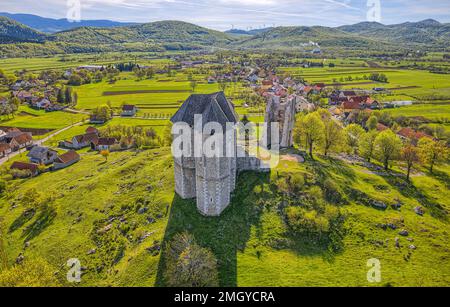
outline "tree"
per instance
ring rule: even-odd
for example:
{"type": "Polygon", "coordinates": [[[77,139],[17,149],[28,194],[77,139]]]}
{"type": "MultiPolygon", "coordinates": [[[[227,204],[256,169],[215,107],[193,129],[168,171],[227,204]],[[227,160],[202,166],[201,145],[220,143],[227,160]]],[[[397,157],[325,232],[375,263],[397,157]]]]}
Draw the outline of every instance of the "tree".
{"type": "Polygon", "coordinates": [[[168,286],[175,287],[209,287],[218,286],[218,280],[217,261],[214,255],[211,251],[196,244],[193,236],[185,232],[180,234],[175,235],[168,245],[166,250],[167,254],[166,268],[164,275],[168,286]]]}
{"type": "Polygon", "coordinates": [[[322,115],[322,119],[324,126],[324,134],[323,143],[324,151],[324,155],[327,156],[330,150],[336,147],[341,143],[342,139],[342,128],[340,124],[334,119],[328,111],[322,115]]]}
{"type": "Polygon", "coordinates": [[[103,150],[100,152],[100,156],[101,154],[105,159],[105,161],[107,161],[110,153],[109,150],[103,150]]]}
{"type": "Polygon", "coordinates": [[[197,87],[197,81],[193,80],[190,82],[190,84],[191,88],[193,93],[194,93],[197,87]]]}
{"type": "Polygon", "coordinates": [[[422,163],[429,166],[430,173],[433,174],[433,170],[435,165],[440,162],[448,160],[448,149],[444,141],[436,141],[429,138],[423,138],[419,141],[418,146],[419,156],[422,163]]]}
{"type": "Polygon", "coordinates": [[[41,193],[40,193],[34,188],[33,188],[26,190],[21,199],[21,202],[26,210],[33,210],[35,211],[41,204],[41,193]]]}
{"type": "Polygon", "coordinates": [[[359,125],[356,124],[352,124],[345,127],[344,132],[345,140],[348,147],[352,149],[354,154],[358,154],[359,142],[361,137],[365,132],[365,130],[359,125]]]}
{"type": "Polygon", "coordinates": [[[304,117],[302,126],[301,131],[308,147],[310,157],[313,158],[313,153],[314,145],[322,142],[324,138],[324,134],[325,126],[321,119],[319,113],[315,112],[309,114],[304,117]]]}
{"type": "Polygon", "coordinates": [[[402,146],[402,143],[400,139],[393,131],[389,130],[385,130],[378,135],[375,140],[375,155],[380,162],[382,162],[386,171],[389,170],[389,163],[398,157],[402,146]]]}
{"type": "Polygon", "coordinates": [[[76,106],[78,101],[78,95],[75,91],[73,94],[72,102],[73,106],[76,106]]]}
{"type": "Polygon", "coordinates": [[[375,130],[377,128],[378,122],[378,118],[376,116],[372,115],[368,120],[366,123],[366,126],[368,130],[375,130]]]}
{"type": "Polygon", "coordinates": [[[410,179],[410,176],[411,170],[413,167],[413,165],[419,161],[419,156],[418,151],[416,147],[410,144],[405,146],[404,146],[401,151],[401,158],[407,165],[407,181],[411,180],[410,179]]]}
{"type": "Polygon", "coordinates": [[[374,156],[375,146],[375,141],[378,134],[377,130],[372,130],[362,135],[359,142],[359,154],[369,162],[371,162],[371,160],[374,156]]]}
{"type": "Polygon", "coordinates": [[[225,79],[222,79],[218,81],[218,84],[220,91],[225,92],[227,88],[228,85],[225,79]]]}
{"type": "Polygon", "coordinates": [[[72,91],[70,87],[66,87],[65,89],[64,98],[64,102],[67,104],[71,104],[72,102],[72,91]]]}
{"type": "Polygon", "coordinates": [[[58,89],[57,96],[57,102],[60,104],[64,104],[65,100],[65,98],[64,94],[63,89],[58,89]]]}
{"type": "Polygon", "coordinates": [[[164,146],[171,146],[173,141],[172,128],[173,124],[169,121],[165,128],[163,133],[162,144],[164,146]]]}

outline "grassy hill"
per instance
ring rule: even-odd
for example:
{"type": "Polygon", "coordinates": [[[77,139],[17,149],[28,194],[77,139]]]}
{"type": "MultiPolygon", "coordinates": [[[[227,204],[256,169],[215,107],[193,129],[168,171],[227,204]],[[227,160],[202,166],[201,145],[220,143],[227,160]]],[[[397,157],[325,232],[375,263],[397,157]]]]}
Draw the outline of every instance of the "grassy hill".
{"type": "Polygon", "coordinates": [[[66,263],[69,258],[79,258],[84,269],[81,286],[161,286],[165,284],[164,275],[166,256],[164,246],[175,234],[186,231],[192,234],[200,245],[211,249],[218,261],[220,285],[228,286],[372,286],[366,280],[368,258],[379,258],[382,266],[382,285],[403,286],[416,286],[447,285],[450,281],[450,265],[448,259],[448,213],[450,206],[448,199],[449,167],[439,169],[434,177],[416,172],[411,185],[397,175],[380,174],[361,166],[348,164],[336,159],[311,161],[301,164],[284,160],[271,174],[245,173],[240,175],[231,206],[219,218],[205,218],[197,212],[194,201],[184,201],[175,195],[173,185],[173,166],[168,148],[154,151],[113,153],[108,160],[92,153],[84,153],[81,162],[67,169],[30,179],[10,182],[0,202],[4,248],[10,266],[21,252],[28,260],[37,257],[44,258],[54,270],[61,284],[65,285],[66,263]],[[295,220],[297,210],[305,210],[323,221],[323,233],[307,232],[295,220]],[[38,208],[33,215],[24,215],[24,195],[33,188],[38,192],[38,208]],[[421,204],[427,210],[423,217],[417,215],[412,209],[421,204]],[[387,210],[378,209],[372,205],[374,200],[388,204],[387,210]],[[406,238],[398,234],[402,228],[410,232],[406,238]],[[400,248],[395,247],[395,238],[399,238],[400,248]],[[393,204],[402,204],[401,209],[394,209],[393,204]],[[387,224],[395,225],[397,229],[385,228],[387,224]]]}
{"type": "Polygon", "coordinates": [[[39,42],[43,41],[46,37],[45,35],[24,25],[10,19],[6,17],[0,16],[0,44],[20,42],[39,42]]]}
{"type": "Polygon", "coordinates": [[[157,43],[162,45],[177,44],[185,46],[215,46],[228,44],[236,39],[224,33],[204,28],[188,23],[177,21],[161,21],[157,22],[130,26],[111,28],[100,28],[84,27],[61,32],[54,35],[53,39],[59,42],[84,44],[82,43],[90,44],[95,41],[101,44],[130,43],[144,42],[151,43],[157,43]]]}
{"type": "Polygon", "coordinates": [[[423,45],[431,45],[443,47],[447,47],[450,43],[450,24],[442,24],[434,20],[430,19],[415,23],[410,22],[394,25],[385,25],[373,22],[365,22],[353,25],[339,27],[340,30],[350,33],[352,33],[371,38],[394,43],[400,43],[404,45],[412,45],[416,44],[423,45]]]}
{"type": "Polygon", "coordinates": [[[281,27],[273,28],[265,32],[260,33],[250,38],[243,40],[235,45],[239,47],[244,48],[276,48],[280,47],[285,48],[301,48],[303,44],[307,44],[310,42],[318,43],[320,46],[336,48],[365,48],[369,47],[374,48],[386,47],[388,45],[351,33],[347,33],[337,29],[315,26],[317,27],[281,27]]]}

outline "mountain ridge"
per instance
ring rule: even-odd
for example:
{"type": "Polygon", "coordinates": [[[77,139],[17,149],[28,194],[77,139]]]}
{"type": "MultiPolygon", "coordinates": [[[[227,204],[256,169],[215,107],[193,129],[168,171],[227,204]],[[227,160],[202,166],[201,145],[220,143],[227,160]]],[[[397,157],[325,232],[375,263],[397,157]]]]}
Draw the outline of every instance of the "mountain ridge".
{"type": "Polygon", "coordinates": [[[60,19],[56,19],[43,17],[37,15],[29,14],[15,14],[4,12],[0,12],[0,16],[4,16],[23,24],[38,31],[45,33],[51,34],[62,31],[82,27],[106,27],[104,28],[112,27],[133,25],[138,23],[125,22],[121,22],[108,20],[82,20],[79,22],[71,22],[64,18],[60,19]]]}

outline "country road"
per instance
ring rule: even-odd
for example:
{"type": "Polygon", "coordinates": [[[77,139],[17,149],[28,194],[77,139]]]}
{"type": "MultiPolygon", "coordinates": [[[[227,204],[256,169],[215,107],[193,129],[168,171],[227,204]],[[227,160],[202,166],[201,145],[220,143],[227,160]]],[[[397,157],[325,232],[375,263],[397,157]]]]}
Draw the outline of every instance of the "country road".
{"type": "MultiPolygon", "coordinates": [[[[53,133],[42,139],[34,141],[34,145],[40,146],[41,145],[50,139],[58,135],[63,132],[68,130],[74,127],[79,126],[85,123],[86,122],[82,121],[69,126],[68,126],[53,133]]],[[[2,165],[6,162],[10,160],[12,158],[27,151],[27,149],[21,149],[20,151],[14,152],[10,154],[6,157],[0,159],[0,165],[2,165]]]]}

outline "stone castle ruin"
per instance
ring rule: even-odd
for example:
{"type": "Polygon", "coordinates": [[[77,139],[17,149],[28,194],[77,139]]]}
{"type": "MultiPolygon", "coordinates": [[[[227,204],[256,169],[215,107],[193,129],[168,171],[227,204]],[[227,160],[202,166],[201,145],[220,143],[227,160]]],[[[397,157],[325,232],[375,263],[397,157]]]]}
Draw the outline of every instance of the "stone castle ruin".
{"type": "Polygon", "coordinates": [[[268,99],[265,116],[265,121],[267,124],[267,129],[265,132],[267,136],[264,140],[268,141],[266,145],[269,149],[275,145],[279,148],[288,148],[293,146],[293,128],[294,130],[297,101],[295,96],[284,98],[272,94],[268,99]],[[279,134],[278,140],[273,140],[270,132],[272,123],[278,123],[280,135],[279,134]]]}
{"type": "MultiPolygon", "coordinates": [[[[227,137],[223,137],[223,152],[233,153],[224,157],[208,157],[204,154],[200,157],[194,157],[194,136],[190,148],[189,146],[190,156],[174,157],[175,171],[175,191],[182,199],[196,199],[198,209],[204,216],[218,216],[227,208],[231,201],[231,196],[236,187],[236,181],[238,173],[244,171],[254,171],[267,172],[271,169],[263,166],[264,161],[245,152],[237,140],[236,131],[231,134],[234,142],[230,142],[227,137]],[[231,144],[234,144],[232,149],[224,149],[231,144]],[[244,155],[238,154],[243,152],[244,155]]],[[[228,100],[223,92],[211,94],[195,94],[190,96],[171,119],[172,124],[183,123],[188,124],[191,130],[191,135],[194,135],[194,118],[198,115],[202,115],[202,127],[211,122],[215,122],[221,125],[225,134],[227,122],[235,124],[239,122],[239,118],[234,109],[234,105],[228,100]]],[[[295,105],[290,102],[285,104],[274,101],[268,109],[271,114],[265,119],[279,121],[283,118],[281,137],[282,145],[286,144],[285,148],[292,143],[293,116],[295,115],[295,105]],[[293,113],[292,117],[286,115],[293,113]]],[[[213,134],[202,134],[203,142],[213,134]]]]}

